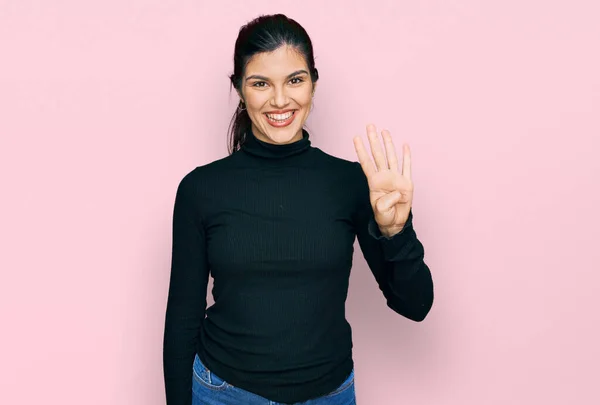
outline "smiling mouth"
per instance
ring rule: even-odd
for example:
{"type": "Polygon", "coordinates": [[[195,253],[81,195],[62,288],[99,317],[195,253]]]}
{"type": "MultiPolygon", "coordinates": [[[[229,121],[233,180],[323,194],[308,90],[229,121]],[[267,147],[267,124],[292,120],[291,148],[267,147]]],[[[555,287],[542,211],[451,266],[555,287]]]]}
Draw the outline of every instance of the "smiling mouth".
{"type": "Polygon", "coordinates": [[[282,114],[278,114],[264,113],[268,123],[272,125],[272,126],[281,127],[289,125],[295,118],[295,114],[297,110],[293,110],[282,114]]]}
{"type": "Polygon", "coordinates": [[[288,119],[295,114],[296,110],[295,110],[280,114],[275,114],[265,113],[268,119],[269,119],[276,122],[284,122],[288,119]]]}

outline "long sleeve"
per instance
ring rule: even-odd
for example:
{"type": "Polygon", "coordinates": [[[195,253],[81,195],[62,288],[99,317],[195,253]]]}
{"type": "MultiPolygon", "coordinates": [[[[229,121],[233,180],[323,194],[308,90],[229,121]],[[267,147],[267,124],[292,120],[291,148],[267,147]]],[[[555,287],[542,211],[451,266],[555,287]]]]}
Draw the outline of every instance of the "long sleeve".
{"type": "Polygon", "coordinates": [[[422,321],[429,312],[433,304],[433,283],[430,270],[424,261],[424,249],[422,244],[418,239],[412,223],[413,213],[411,208],[407,222],[402,230],[390,238],[382,235],[375,220],[373,211],[369,198],[369,192],[367,180],[358,162],[359,178],[357,196],[359,200],[356,216],[357,238],[364,257],[379,286],[385,297],[388,306],[397,313],[417,322],[422,321]]]}
{"type": "Polygon", "coordinates": [[[206,296],[209,270],[207,265],[204,229],[197,204],[197,186],[193,181],[193,177],[189,174],[179,183],[174,204],[172,230],[172,252],[170,280],[165,320],[163,347],[163,363],[166,398],[167,405],[190,405],[192,398],[192,368],[198,337],[206,309],[206,296]]]}

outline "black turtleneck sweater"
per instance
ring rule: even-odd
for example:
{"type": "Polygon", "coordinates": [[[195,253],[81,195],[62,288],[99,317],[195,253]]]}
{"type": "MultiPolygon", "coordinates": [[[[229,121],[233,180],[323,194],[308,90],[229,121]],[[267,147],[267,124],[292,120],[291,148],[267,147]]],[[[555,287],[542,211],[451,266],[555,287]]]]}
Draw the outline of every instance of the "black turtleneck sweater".
{"type": "Polygon", "coordinates": [[[168,405],[187,405],[191,403],[192,365],[196,352],[211,371],[233,385],[277,402],[288,403],[300,402],[329,393],[342,383],[353,368],[351,328],[345,317],[345,305],[356,237],[364,257],[391,309],[415,322],[423,320],[433,304],[433,285],[430,270],[424,262],[424,250],[412,226],[412,209],[404,229],[390,238],[381,235],[370,204],[367,180],[359,164],[332,156],[311,145],[308,132],[303,129],[303,139],[287,145],[268,144],[258,139],[249,131],[241,149],[229,156],[194,169],[181,180],[175,198],[173,220],[172,259],[164,338],[164,373],[168,405]],[[206,297],[209,274],[214,278],[214,304],[206,309],[206,297]]]}

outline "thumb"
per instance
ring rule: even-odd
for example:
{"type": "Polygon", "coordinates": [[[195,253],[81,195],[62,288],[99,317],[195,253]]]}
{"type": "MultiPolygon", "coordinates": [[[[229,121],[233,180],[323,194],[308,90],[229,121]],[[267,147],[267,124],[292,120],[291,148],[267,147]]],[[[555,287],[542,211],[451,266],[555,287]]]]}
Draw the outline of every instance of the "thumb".
{"type": "Polygon", "coordinates": [[[400,202],[402,196],[400,192],[394,191],[383,196],[378,199],[376,203],[376,207],[380,212],[384,212],[389,210],[395,205],[400,202]]]}

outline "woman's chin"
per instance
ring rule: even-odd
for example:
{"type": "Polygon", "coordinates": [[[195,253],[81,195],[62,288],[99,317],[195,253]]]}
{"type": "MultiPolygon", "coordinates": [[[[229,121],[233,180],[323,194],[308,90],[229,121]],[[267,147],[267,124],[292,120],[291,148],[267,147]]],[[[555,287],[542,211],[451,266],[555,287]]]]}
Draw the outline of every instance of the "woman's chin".
{"type": "Polygon", "coordinates": [[[268,138],[267,142],[272,143],[281,144],[285,144],[294,142],[302,138],[302,133],[301,128],[299,128],[295,125],[290,125],[292,126],[277,128],[269,127],[263,132],[266,136],[268,138]]]}

